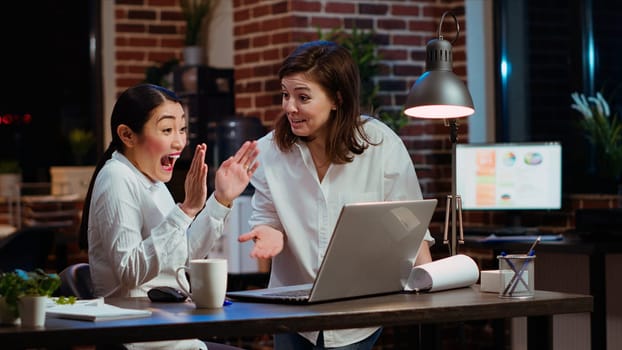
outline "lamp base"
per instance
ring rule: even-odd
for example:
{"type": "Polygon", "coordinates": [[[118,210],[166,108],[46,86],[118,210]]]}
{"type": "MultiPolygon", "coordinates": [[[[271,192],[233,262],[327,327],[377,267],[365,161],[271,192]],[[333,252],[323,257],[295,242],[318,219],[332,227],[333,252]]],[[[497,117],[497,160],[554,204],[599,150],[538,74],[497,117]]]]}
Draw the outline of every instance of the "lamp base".
{"type": "Polygon", "coordinates": [[[448,195],[447,200],[444,230],[443,243],[449,245],[450,251],[450,255],[455,255],[457,252],[457,244],[464,244],[464,235],[462,215],[462,203],[460,195],[448,195]],[[449,232],[450,216],[451,211],[452,236],[452,240],[450,243],[448,237],[449,232]],[[458,227],[456,227],[455,217],[456,213],[458,217],[458,227]],[[456,234],[456,228],[458,228],[460,235],[458,240],[456,234]]]}

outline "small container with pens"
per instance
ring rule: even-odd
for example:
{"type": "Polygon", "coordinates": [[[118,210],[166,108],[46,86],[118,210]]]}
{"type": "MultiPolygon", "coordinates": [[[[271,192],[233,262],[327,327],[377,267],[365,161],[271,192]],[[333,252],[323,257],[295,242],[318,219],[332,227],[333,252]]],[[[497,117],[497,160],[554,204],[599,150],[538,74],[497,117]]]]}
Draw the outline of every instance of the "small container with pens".
{"type": "Polygon", "coordinates": [[[498,256],[500,277],[500,287],[499,297],[506,298],[530,298],[534,296],[535,286],[534,266],[536,257],[534,248],[541,241],[539,236],[529,249],[528,254],[508,254],[502,253],[498,256]]]}

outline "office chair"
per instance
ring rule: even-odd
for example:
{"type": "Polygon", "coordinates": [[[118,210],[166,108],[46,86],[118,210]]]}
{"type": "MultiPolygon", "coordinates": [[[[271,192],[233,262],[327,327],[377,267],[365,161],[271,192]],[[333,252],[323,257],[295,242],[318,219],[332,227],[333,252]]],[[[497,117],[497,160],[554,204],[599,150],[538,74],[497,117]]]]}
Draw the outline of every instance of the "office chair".
{"type": "Polygon", "coordinates": [[[38,268],[45,269],[48,262],[48,257],[54,244],[55,236],[55,232],[53,229],[40,227],[27,227],[21,229],[0,241],[0,271],[8,272],[17,269],[22,269],[26,271],[32,271],[38,268]]]}
{"type": "Polygon", "coordinates": [[[78,263],[68,266],[59,273],[61,280],[61,284],[57,292],[58,296],[74,296],[80,299],[94,299],[95,297],[90,274],[90,268],[88,263],[78,263]]]}

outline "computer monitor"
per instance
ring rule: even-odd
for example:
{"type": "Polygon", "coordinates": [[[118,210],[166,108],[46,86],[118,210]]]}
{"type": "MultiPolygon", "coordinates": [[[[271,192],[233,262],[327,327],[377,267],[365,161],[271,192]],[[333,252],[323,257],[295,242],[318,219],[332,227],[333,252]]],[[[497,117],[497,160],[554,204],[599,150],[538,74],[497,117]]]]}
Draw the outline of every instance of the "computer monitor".
{"type": "Polygon", "coordinates": [[[562,159],[561,144],[557,142],[524,142],[514,143],[456,144],[456,193],[461,196],[463,210],[552,210],[561,209],[562,195],[562,159]]]}

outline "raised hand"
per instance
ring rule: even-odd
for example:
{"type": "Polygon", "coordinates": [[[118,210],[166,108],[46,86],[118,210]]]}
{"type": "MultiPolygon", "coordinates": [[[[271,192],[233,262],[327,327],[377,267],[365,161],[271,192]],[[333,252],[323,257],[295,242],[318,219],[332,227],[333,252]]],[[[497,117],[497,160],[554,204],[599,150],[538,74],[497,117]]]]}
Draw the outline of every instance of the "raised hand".
{"type": "Polygon", "coordinates": [[[221,164],[216,173],[215,180],[215,197],[220,203],[226,206],[230,206],[234,199],[240,195],[248,185],[253,174],[259,165],[256,159],[259,153],[256,141],[246,141],[233,156],[230,157],[221,164]]]}
{"type": "Polygon", "coordinates": [[[207,179],[208,167],[205,163],[206,146],[204,143],[197,145],[191,164],[185,179],[185,197],[183,202],[180,207],[188,216],[193,217],[202,209],[205,204],[207,197],[207,179]]]}

